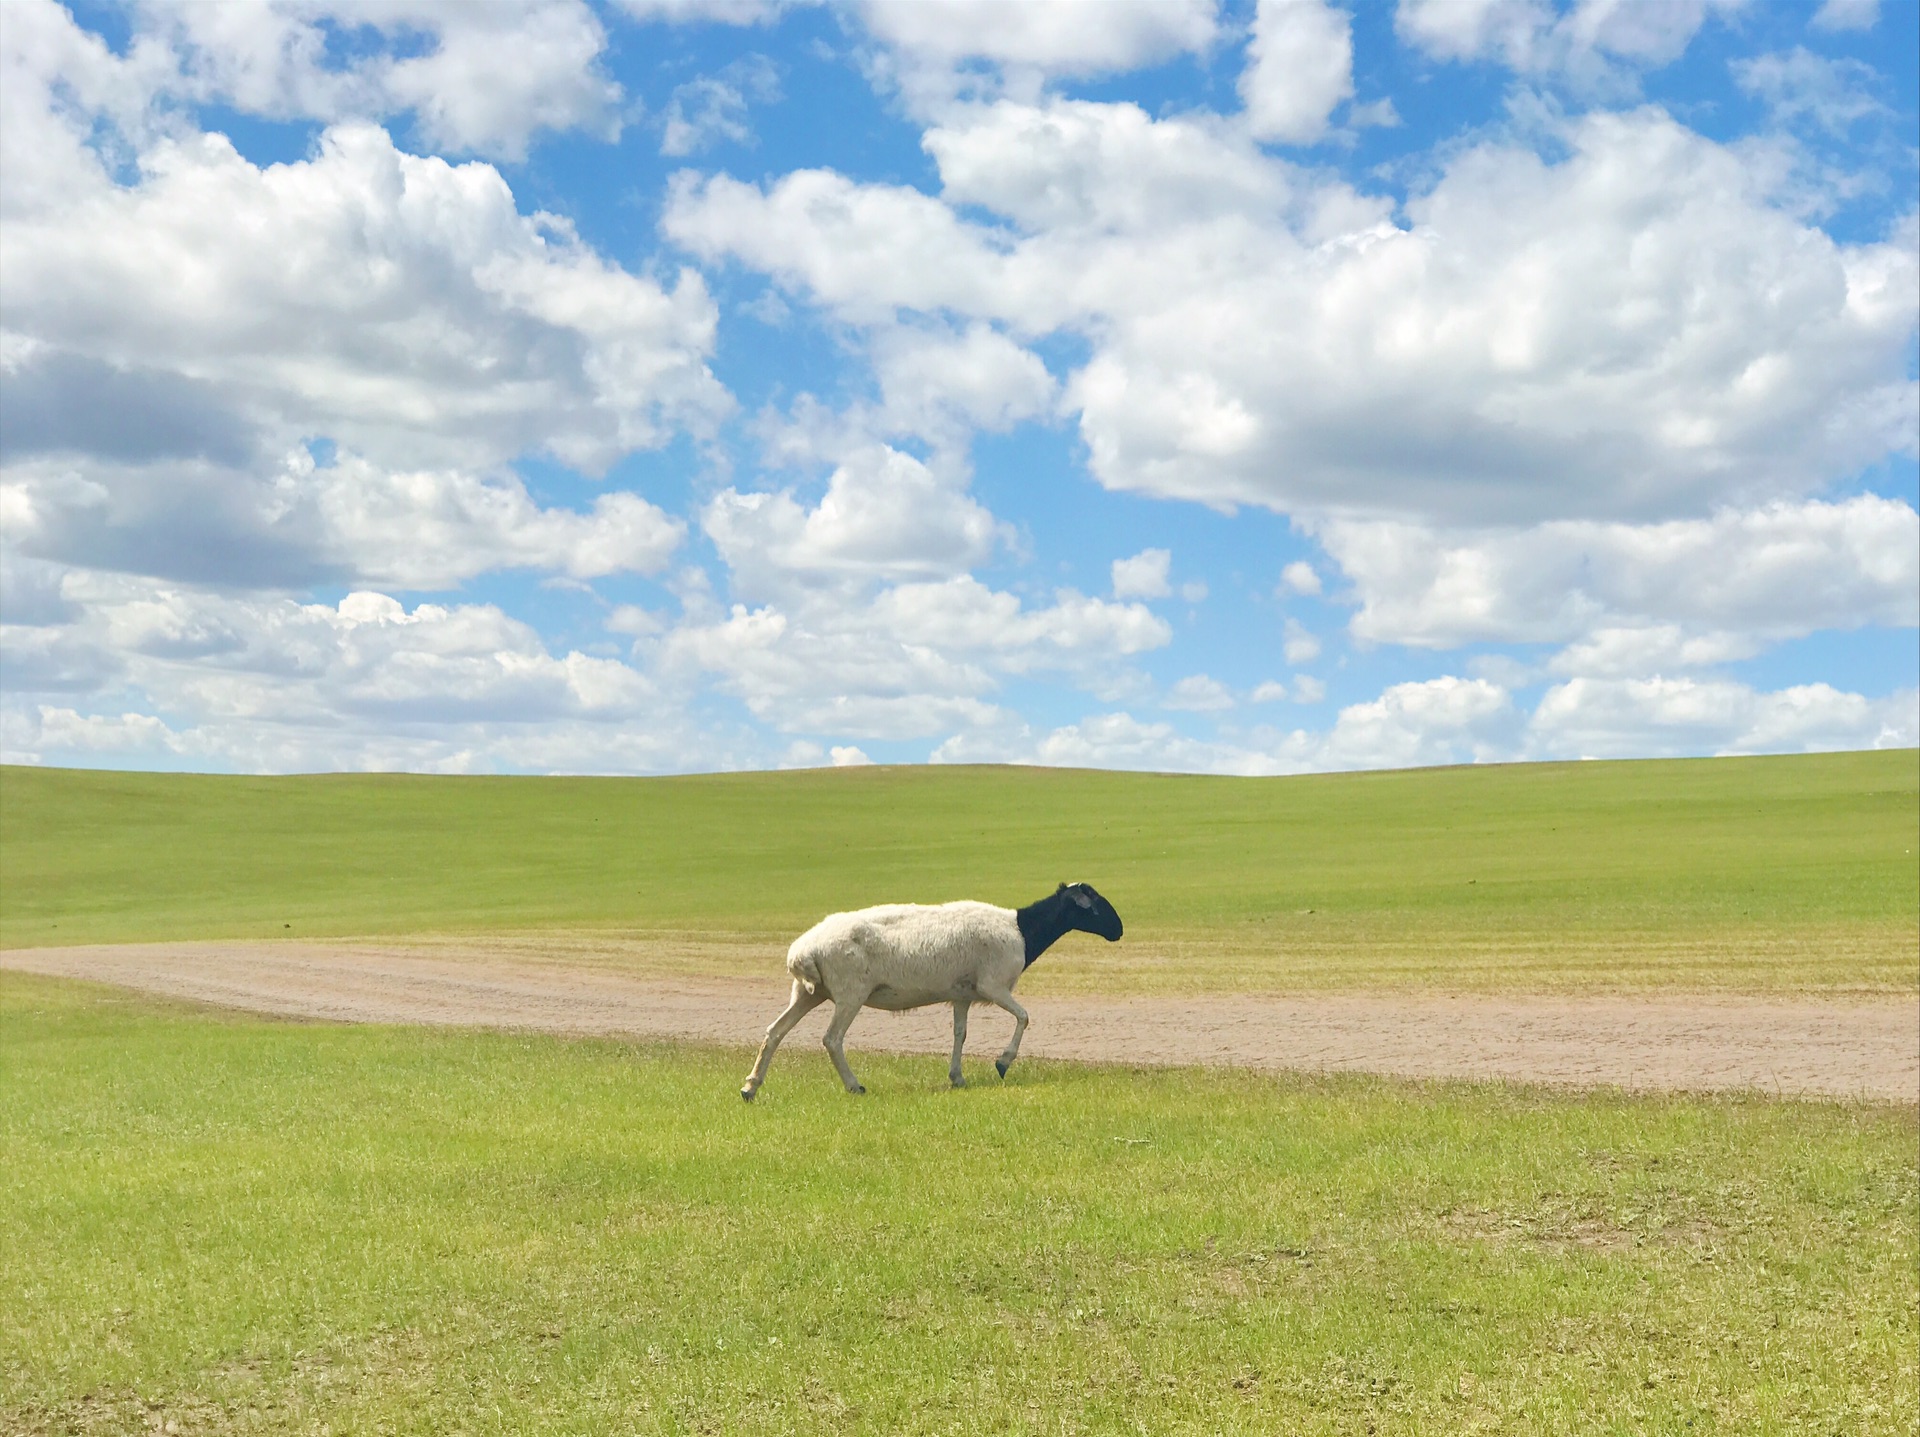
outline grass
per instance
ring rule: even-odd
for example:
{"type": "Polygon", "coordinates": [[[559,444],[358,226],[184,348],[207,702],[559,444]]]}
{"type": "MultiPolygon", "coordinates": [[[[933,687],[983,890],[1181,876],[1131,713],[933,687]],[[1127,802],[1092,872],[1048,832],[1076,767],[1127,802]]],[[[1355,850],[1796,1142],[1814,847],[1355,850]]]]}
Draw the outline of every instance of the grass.
{"type": "Polygon", "coordinates": [[[1920,750],[1814,756],[1511,766],[1257,780],[1008,768],[908,768],[626,780],[346,776],[247,778],[8,768],[0,772],[0,940],[5,946],[224,937],[514,934],[544,938],[574,959],[674,952],[687,970],[772,972],[772,951],[824,913],[874,902],[971,896],[1019,904],[1066,877],[1094,880],[1127,917],[1130,937],[1116,950],[1076,943],[1034,970],[1030,989],[1176,991],[1398,986],[1914,992],[1920,983],[1920,750]]]}
{"type": "Polygon", "coordinates": [[[871,1097],[844,1098],[817,1052],[792,1052],[752,1108],[733,1095],[746,1053],[442,1031],[296,1025],[212,1014],[73,984],[0,974],[0,1430],[12,1432],[656,1433],[1911,1432],[1920,1417],[1920,1204],[1912,1110],[1763,1100],[1550,1095],[1524,1088],[1022,1064],[1007,1083],[945,1092],[943,1062],[865,1056],[871,1097]]]}

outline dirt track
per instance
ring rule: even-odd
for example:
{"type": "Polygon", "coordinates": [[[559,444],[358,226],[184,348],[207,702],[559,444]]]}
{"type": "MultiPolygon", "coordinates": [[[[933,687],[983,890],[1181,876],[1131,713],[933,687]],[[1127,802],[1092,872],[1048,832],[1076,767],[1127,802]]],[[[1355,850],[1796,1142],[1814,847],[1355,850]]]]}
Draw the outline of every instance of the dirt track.
{"type": "MultiPolygon", "coordinates": [[[[1412,1077],[1503,1078],[1571,1085],[1693,1090],[1755,1089],[1763,1092],[1920,1102],[1920,1007],[1911,997],[1850,1001],[1689,997],[1496,997],[1342,994],[1298,997],[1030,998],[1026,1056],[1156,1065],[1215,1064],[1267,1069],[1351,1070],[1412,1077]]],[[[671,978],[645,982],[629,974],[504,961],[481,952],[453,959],[396,946],[208,942],[19,950],[0,953],[0,968],[91,980],[252,1011],[326,1020],[461,1025],[571,1033],[683,1038],[751,1046],[785,1001],[784,981],[671,978]]],[[[923,1053],[942,1066],[951,1028],[946,1008],[907,1014],[863,1013],[848,1048],[923,1053]]],[[[1004,1041],[1011,1022],[991,1009],[976,1009],[968,1052],[990,1057],[1004,1041]]],[[[824,1006],[799,1026],[788,1043],[812,1048],[830,1012],[824,1006]]]]}

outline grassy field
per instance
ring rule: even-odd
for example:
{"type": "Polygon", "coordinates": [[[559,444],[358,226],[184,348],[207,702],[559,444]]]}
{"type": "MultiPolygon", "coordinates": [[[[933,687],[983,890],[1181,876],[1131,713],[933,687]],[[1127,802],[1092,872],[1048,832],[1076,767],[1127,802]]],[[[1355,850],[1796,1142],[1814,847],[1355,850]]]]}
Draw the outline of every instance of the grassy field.
{"type": "Polygon", "coordinates": [[[771,951],[824,913],[874,902],[975,896],[1017,905],[1068,877],[1095,881],[1127,917],[1129,939],[1115,950],[1085,943],[1051,956],[1027,980],[1032,991],[1261,989],[1417,985],[1474,989],[1649,988],[1912,992],[1920,982],[1920,750],[1814,756],[1511,766],[1257,780],[1006,768],[905,768],[627,780],[347,776],[235,778],[5,768],[0,774],[0,942],[7,946],[179,938],[512,933],[546,935],[577,959],[620,963],[623,950],[705,971],[772,971],[771,951]]]}
{"type": "Polygon", "coordinates": [[[1919,1419],[1920,1230],[1911,1110],[1759,1100],[1550,1095],[1519,1088],[1022,1064],[1007,1083],[948,1092],[937,1064],[866,1057],[882,1096],[846,1100],[814,1050],[793,1053],[752,1108],[733,1097],[745,1053],[439,1031],[296,1025],[210,1014],[76,985],[0,974],[0,1430],[11,1432],[655,1433],[1911,1432],[1919,1419]]]}

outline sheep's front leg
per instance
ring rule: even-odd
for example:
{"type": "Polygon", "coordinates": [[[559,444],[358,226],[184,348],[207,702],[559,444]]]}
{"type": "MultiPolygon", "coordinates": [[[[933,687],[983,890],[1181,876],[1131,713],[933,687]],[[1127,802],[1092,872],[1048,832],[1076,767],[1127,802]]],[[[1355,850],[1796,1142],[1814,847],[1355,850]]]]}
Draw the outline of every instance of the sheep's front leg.
{"type": "Polygon", "coordinates": [[[789,1006],[769,1027],[755,1065],[741,1091],[742,1098],[750,1102],[764,1081],[776,1050],[783,1039],[804,1016],[824,1000],[824,994],[809,991],[797,979],[793,985],[789,1006]]]}
{"type": "Polygon", "coordinates": [[[849,1066],[844,1051],[844,1038],[852,1022],[864,1005],[865,994],[856,998],[835,1000],[835,1012],[824,1035],[823,1042],[848,1092],[858,1095],[865,1092],[849,1066]]]}
{"type": "Polygon", "coordinates": [[[983,990],[981,996],[1011,1014],[1015,1021],[1013,1033],[1007,1047],[996,1061],[996,1068],[1002,1079],[1017,1057],[1023,1035],[1028,1023],[1028,1013],[1012,996],[1011,992],[992,992],[983,990]]]}
{"type": "Polygon", "coordinates": [[[965,1086],[962,1065],[962,1055],[967,1033],[970,999],[953,1002],[953,1046],[949,1072],[951,1085],[957,1088],[965,1086]]]}

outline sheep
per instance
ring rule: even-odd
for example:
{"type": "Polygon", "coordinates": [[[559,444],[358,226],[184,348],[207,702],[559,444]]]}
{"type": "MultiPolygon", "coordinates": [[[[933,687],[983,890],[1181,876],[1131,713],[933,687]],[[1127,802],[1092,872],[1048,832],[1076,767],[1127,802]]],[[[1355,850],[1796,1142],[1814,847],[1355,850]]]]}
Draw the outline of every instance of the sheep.
{"type": "Polygon", "coordinates": [[[971,1004],[993,1003],[1014,1016],[1014,1033],[995,1065],[1002,1079],[1017,1056],[1029,1015],[1011,994],[1020,974],[1065,933],[1077,929],[1117,942],[1124,928],[1113,906],[1088,884],[1060,884],[1054,893],[1017,911],[971,900],[935,905],[886,905],[830,915],[793,941],[785,964],[794,981],[788,1008],[769,1026],[756,1062],[740,1093],[750,1102],[765,1079],[776,1049],[795,1024],[816,1006],[831,999],[835,1010],[823,1040],[848,1093],[864,1093],[844,1054],[844,1036],[863,1005],[897,1011],[946,1002],[953,1008],[954,1038],[948,1078],[954,1087],[965,1087],[961,1062],[971,1004]]]}

